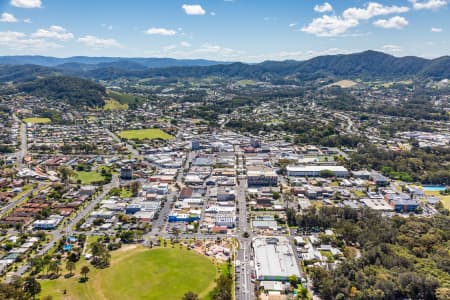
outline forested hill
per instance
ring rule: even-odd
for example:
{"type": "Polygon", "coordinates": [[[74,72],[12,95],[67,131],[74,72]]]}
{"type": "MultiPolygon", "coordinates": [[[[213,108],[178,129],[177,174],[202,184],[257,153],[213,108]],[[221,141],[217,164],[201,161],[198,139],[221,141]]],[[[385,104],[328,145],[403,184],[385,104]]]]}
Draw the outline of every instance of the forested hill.
{"type": "MultiPolygon", "coordinates": [[[[231,63],[209,65],[205,66],[200,64],[214,64],[210,61],[195,61],[194,65],[184,65],[189,62],[179,61],[177,66],[166,67],[172,65],[177,65],[176,61],[169,64],[164,60],[157,61],[153,59],[106,61],[106,58],[99,62],[93,58],[85,58],[76,62],[68,62],[52,67],[48,67],[32,65],[0,65],[0,82],[12,81],[17,82],[24,81],[44,75],[59,74],[89,78],[96,80],[108,80],[122,78],[150,78],[154,77],[173,78],[196,78],[214,76],[229,78],[241,78],[277,82],[312,80],[329,77],[351,79],[376,80],[387,80],[407,78],[431,78],[437,80],[450,78],[450,57],[446,56],[431,60],[417,57],[395,57],[384,53],[373,51],[364,51],[366,52],[344,55],[336,55],[322,56],[303,61],[268,61],[257,64],[231,63]],[[151,61],[153,67],[148,67],[151,61]],[[93,61],[97,64],[87,63],[93,61]]],[[[8,62],[15,62],[10,58],[8,62]]]]}
{"type": "Polygon", "coordinates": [[[147,78],[154,77],[178,78],[215,76],[230,77],[237,77],[250,79],[275,81],[288,79],[301,80],[313,80],[326,77],[337,77],[370,80],[384,80],[415,77],[439,79],[450,78],[450,57],[447,56],[432,60],[416,57],[395,57],[384,53],[372,51],[368,51],[360,53],[343,55],[322,56],[303,61],[268,61],[257,64],[234,63],[209,66],[200,66],[157,68],[135,70],[122,68],[118,65],[112,65],[87,71],[83,75],[91,78],[108,80],[123,77],[147,78]]]}
{"type": "Polygon", "coordinates": [[[23,83],[17,85],[17,89],[32,95],[59,100],[63,100],[72,105],[77,106],[104,106],[104,97],[107,96],[105,87],[90,80],[75,77],[57,76],[51,76],[49,77],[36,79],[32,81],[23,83]]]}

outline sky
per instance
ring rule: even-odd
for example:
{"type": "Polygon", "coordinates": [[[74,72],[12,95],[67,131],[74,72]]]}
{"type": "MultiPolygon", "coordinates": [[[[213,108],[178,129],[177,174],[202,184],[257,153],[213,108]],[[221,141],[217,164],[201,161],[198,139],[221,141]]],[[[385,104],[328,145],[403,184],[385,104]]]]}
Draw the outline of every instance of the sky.
{"type": "Polygon", "coordinates": [[[183,58],[199,58],[224,61],[260,62],[266,60],[284,60],[289,59],[302,60],[321,55],[353,53],[368,50],[382,51],[397,56],[411,55],[432,58],[450,54],[450,0],[405,0],[383,1],[339,0],[315,1],[309,0],[113,0],[0,0],[0,55],[43,55],[60,57],[79,56],[162,57],[183,58]]]}

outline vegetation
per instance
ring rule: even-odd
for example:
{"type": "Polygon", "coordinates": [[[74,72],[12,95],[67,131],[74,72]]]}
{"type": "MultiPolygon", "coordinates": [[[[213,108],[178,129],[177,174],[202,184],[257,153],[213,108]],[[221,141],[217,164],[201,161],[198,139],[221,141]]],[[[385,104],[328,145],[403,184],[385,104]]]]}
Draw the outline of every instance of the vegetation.
{"type": "Polygon", "coordinates": [[[85,185],[99,183],[99,182],[103,182],[105,178],[101,173],[99,173],[92,171],[77,171],[76,174],[76,178],[78,182],[78,179],[81,183],[85,185]]]}
{"type": "Polygon", "coordinates": [[[160,129],[154,128],[150,129],[128,130],[127,130],[119,132],[119,134],[118,134],[121,138],[128,139],[146,140],[146,139],[150,140],[157,139],[165,140],[172,139],[173,137],[160,129]]]}
{"type": "Polygon", "coordinates": [[[80,278],[84,278],[85,274],[80,273],[84,261],[77,262],[78,268],[73,277],[42,281],[42,290],[41,297],[52,296],[54,300],[70,298],[75,299],[156,299],[180,300],[189,291],[197,294],[200,299],[207,299],[209,293],[214,289],[214,279],[216,275],[216,269],[209,259],[194,252],[178,248],[154,248],[150,250],[143,247],[130,246],[119,250],[111,252],[111,264],[109,268],[103,269],[92,268],[89,272],[88,280],[83,283],[79,282],[80,278]],[[186,274],[195,274],[195,276],[186,276],[186,274]]]}
{"type": "Polygon", "coordinates": [[[446,148],[418,148],[414,147],[409,151],[404,151],[400,152],[380,149],[380,148],[370,144],[364,144],[364,146],[359,147],[357,152],[352,153],[348,164],[351,169],[371,168],[382,171],[386,175],[396,179],[407,181],[419,181],[423,183],[436,184],[450,184],[450,168],[448,164],[450,160],[450,149],[446,148]]]}
{"type": "Polygon", "coordinates": [[[18,89],[22,91],[36,96],[59,100],[63,100],[72,105],[77,106],[89,106],[93,107],[96,106],[104,106],[104,98],[106,95],[106,91],[103,86],[92,81],[75,77],[57,76],[53,76],[49,77],[36,79],[36,80],[18,85],[18,89]]]}
{"type": "Polygon", "coordinates": [[[22,120],[22,121],[26,123],[41,124],[51,123],[51,119],[50,118],[34,117],[29,117],[31,118],[26,118],[22,120]]]}
{"type": "MultiPolygon", "coordinates": [[[[318,211],[314,208],[296,217],[295,222],[302,230],[306,230],[334,228],[337,236],[331,242],[334,246],[343,247],[347,245],[359,245],[361,253],[361,258],[349,257],[334,270],[328,271],[322,268],[311,266],[307,268],[314,282],[314,287],[321,295],[322,299],[399,299],[403,298],[426,299],[436,299],[439,288],[449,289],[450,285],[450,255],[448,251],[450,244],[450,217],[439,215],[429,218],[417,218],[412,216],[408,218],[396,217],[388,219],[382,217],[379,213],[369,210],[356,211],[348,208],[322,207],[318,211]]],[[[293,222],[292,214],[288,214],[288,222],[293,222]]]]}

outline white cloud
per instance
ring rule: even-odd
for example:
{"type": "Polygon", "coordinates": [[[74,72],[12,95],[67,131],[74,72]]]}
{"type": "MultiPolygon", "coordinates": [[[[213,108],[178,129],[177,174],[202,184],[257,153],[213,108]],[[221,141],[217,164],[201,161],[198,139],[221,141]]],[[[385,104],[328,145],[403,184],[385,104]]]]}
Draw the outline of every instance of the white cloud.
{"type": "Polygon", "coordinates": [[[204,15],[206,12],[202,7],[201,5],[195,5],[183,4],[182,7],[186,14],[191,15],[204,15]]]}
{"type": "Polygon", "coordinates": [[[210,12],[211,17],[212,16],[216,16],[216,12],[210,12]]]}
{"type": "Polygon", "coordinates": [[[315,11],[321,13],[329,12],[333,10],[333,9],[332,5],[327,2],[326,2],[321,5],[315,5],[314,8],[315,11]]]}
{"type": "Polygon", "coordinates": [[[403,48],[401,46],[395,45],[385,45],[380,49],[384,52],[395,53],[403,52],[403,48]]]}
{"type": "Polygon", "coordinates": [[[59,48],[63,46],[41,39],[37,39],[29,38],[22,32],[7,31],[5,32],[0,32],[0,45],[14,50],[38,51],[47,50],[53,48],[59,48]]]}
{"type": "Polygon", "coordinates": [[[42,4],[41,0],[11,0],[11,2],[10,2],[12,6],[23,8],[39,8],[43,5],[42,4]]]}
{"type": "Polygon", "coordinates": [[[287,26],[291,28],[296,26],[298,24],[294,23],[291,23],[287,26]]]}
{"type": "MultiPolygon", "coordinates": [[[[363,8],[352,7],[344,10],[342,16],[330,15],[324,15],[314,19],[306,26],[302,27],[301,31],[321,37],[329,37],[342,36],[350,29],[359,25],[361,20],[368,20],[376,16],[386,15],[396,13],[403,13],[409,11],[409,8],[405,6],[386,6],[376,2],[370,2],[363,8]]],[[[399,21],[396,17],[393,21],[399,21]]]]}
{"type": "Polygon", "coordinates": [[[410,3],[412,3],[414,9],[417,10],[428,9],[435,10],[445,6],[449,3],[448,2],[447,0],[429,0],[425,1],[409,0],[410,3]]]}
{"type": "Polygon", "coordinates": [[[408,25],[408,21],[403,17],[397,16],[395,16],[389,19],[382,19],[378,20],[373,23],[375,26],[387,29],[401,29],[407,26],[408,25]]]}
{"type": "Polygon", "coordinates": [[[382,15],[386,15],[396,13],[401,13],[408,12],[409,8],[405,6],[385,6],[381,4],[375,2],[371,2],[364,8],[350,8],[346,9],[343,13],[343,17],[347,19],[367,20],[373,17],[382,15]]]}
{"type": "Polygon", "coordinates": [[[349,29],[358,25],[359,24],[358,20],[354,19],[350,19],[342,18],[338,16],[331,16],[325,15],[318,18],[313,19],[311,23],[307,26],[302,27],[301,31],[321,37],[330,37],[342,35],[344,33],[349,29]]]}
{"type": "Polygon", "coordinates": [[[4,12],[4,13],[1,14],[0,18],[0,22],[11,23],[19,22],[18,21],[18,19],[12,14],[4,12]]]}
{"type": "Polygon", "coordinates": [[[163,47],[163,50],[166,51],[170,51],[175,49],[178,47],[175,45],[170,45],[163,47]]]}
{"type": "Polygon", "coordinates": [[[98,49],[101,48],[119,47],[121,46],[115,39],[109,38],[111,39],[106,39],[100,38],[90,35],[85,35],[85,36],[78,39],[77,41],[84,44],[89,47],[98,49]]]}
{"type": "Polygon", "coordinates": [[[177,32],[177,31],[169,29],[163,28],[159,28],[153,27],[146,30],[145,33],[149,35],[157,35],[168,36],[172,36],[176,34],[177,32]]]}
{"type": "Polygon", "coordinates": [[[32,23],[31,19],[29,18],[27,18],[23,20],[25,24],[26,23],[32,23]]]}
{"type": "Polygon", "coordinates": [[[55,25],[51,25],[48,29],[39,29],[31,35],[31,37],[36,38],[54,39],[63,41],[67,41],[73,39],[74,35],[66,30],[66,29],[60,26],[55,25]]]}
{"type": "Polygon", "coordinates": [[[180,42],[180,45],[183,47],[191,47],[191,44],[185,41],[181,41],[183,42],[180,42]]]}
{"type": "Polygon", "coordinates": [[[443,29],[441,28],[432,27],[431,30],[431,32],[435,33],[439,33],[443,31],[443,29]]]}

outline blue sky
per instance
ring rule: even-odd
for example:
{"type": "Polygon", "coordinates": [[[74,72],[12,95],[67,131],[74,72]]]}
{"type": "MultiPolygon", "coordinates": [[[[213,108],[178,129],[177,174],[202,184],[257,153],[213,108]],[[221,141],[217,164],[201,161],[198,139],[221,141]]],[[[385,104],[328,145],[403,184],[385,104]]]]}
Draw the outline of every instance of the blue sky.
{"type": "Polygon", "coordinates": [[[414,55],[426,57],[435,57],[450,54],[450,23],[449,0],[404,0],[382,1],[340,0],[314,1],[310,0],[207,0],[201,1],[153,0],[0,0],[0,55],[13,55],[36,54],[63,57],[79,55],[99,56],[202,58],[219,60],[256,62],[266,60],[305,59],[319,55],[357,52],[369,49],[383,51],[397,56],[414,55]]]}

